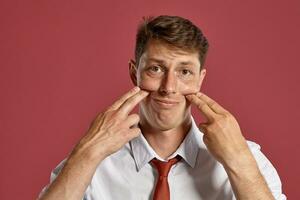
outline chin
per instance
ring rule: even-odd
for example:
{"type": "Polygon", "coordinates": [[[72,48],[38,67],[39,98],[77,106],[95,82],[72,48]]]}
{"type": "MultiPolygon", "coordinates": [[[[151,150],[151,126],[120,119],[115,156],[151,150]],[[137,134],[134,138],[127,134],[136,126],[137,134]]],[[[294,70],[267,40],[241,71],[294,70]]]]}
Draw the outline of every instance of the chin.
{"type": "Polygon", "coordinates": [[[166,117],[153,116],[152,118],[151,116],[149,120],[148,118],[148,122],[152,127],[153,128],[161,131],[165,131],[173,129],[178,127],[183,124],[183,122],[186,120],[183,118],[175,118],[174,116],[166,117]]]}
{"type": "Polygon", "coordinates": [[[164,123],[162,122],[158,123],[154,122],[150,124],[152,125],[152,127],[156,129],[161,131],[165,131],[173,129],[179,126],[181,124],[179,123],[164,123]]]}

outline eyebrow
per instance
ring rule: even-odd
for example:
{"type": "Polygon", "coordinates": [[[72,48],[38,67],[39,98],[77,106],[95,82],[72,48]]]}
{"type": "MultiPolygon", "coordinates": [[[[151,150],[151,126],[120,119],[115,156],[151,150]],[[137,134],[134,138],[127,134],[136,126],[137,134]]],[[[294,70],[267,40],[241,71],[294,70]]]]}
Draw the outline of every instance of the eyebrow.
{"type": "MultiPolygon", "coordinates": [[[[162,60],[155,58],[149,58],[148,61],[153,61],[161,64],[165,64],[166,63],[162,60]]],[[[194,65],[194,63],[190,61],[183,61],[178,64],[185,65],[194,65]]]]}

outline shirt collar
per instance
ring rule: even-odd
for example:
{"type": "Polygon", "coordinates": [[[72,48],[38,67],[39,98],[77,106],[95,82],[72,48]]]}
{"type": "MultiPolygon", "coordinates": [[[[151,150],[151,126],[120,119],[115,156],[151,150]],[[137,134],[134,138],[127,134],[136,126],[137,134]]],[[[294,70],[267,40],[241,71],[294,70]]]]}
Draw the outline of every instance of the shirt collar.
{"type": "MultiPolygon", "coordinates": [[[[197,156],[202,139],[203,133],[200,132],[192,116],[191,117],[192,124],[190,129],[185,138],[179,147],[168,159],[170,159],[176,156],[176,155],[180,155],[193,169],[196,163],[197,156]]],[[[138,171],[148,163],[155,157],[160,160],[164,160],[163,159],[159,157],[147,141],[143,135],[144,134],[139,134],[141,135],[137,137],[130,141],[130,143],[133,155],[136,165],[137,171],[138,171]]]]}

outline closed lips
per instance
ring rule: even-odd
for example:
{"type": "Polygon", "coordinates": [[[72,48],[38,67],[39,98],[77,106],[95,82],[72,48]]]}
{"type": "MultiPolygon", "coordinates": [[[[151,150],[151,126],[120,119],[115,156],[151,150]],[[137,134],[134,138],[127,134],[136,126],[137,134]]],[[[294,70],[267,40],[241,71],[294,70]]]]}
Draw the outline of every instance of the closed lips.
{"type": "Polygon", "coordinates": [[[176,104],[179,102],[167,100],[159,99],[153,99],[155,100],[162,103],[169,104],[176,104]]]}

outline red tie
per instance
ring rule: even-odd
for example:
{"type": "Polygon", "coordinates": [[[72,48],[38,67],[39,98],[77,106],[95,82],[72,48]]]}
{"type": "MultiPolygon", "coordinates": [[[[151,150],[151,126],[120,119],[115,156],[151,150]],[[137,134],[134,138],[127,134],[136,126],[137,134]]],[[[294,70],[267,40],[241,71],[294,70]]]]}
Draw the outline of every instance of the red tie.
{"type": "Polygon", "coordinates": [[[173,165],[178,162],[181,158],[180,156],[176,156],[176,157],[171,159],[167,162],[165,162],[158,160],[155,158],[151,160],[151,163],[155,166],[158,171],[159,175],[159,177],[157,181],[153,198],[153,200],[170,200],[170,195],[169,186],[167,178],[168,178],[168,174],[172,166],[173,165]]]}

